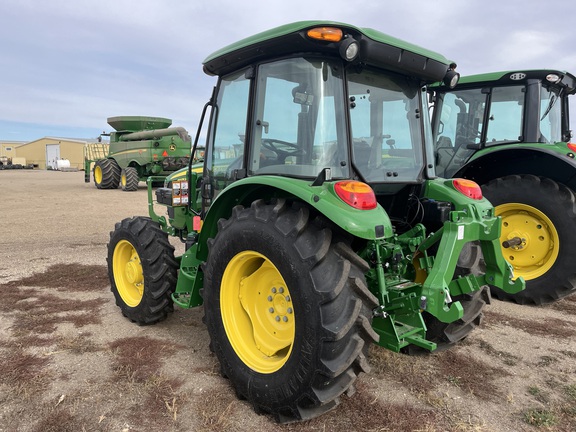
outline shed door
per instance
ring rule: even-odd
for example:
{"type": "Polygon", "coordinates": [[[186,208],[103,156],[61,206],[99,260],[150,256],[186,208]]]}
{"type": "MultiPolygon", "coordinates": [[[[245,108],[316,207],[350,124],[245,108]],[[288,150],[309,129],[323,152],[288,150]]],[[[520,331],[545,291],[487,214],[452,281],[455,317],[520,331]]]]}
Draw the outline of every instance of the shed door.
{"type": "Polygon", "coordinates": [[[46,165],[47,169],[51,169],[55,170],[58,168],[56,161],[60,159],[60,144],[46,144],[46,165]]]}

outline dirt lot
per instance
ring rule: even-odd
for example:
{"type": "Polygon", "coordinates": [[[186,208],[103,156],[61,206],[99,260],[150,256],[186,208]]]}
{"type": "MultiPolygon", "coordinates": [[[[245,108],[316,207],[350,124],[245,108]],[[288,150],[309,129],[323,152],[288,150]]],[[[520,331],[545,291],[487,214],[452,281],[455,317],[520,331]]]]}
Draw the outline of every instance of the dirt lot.
{"type": "Polygon", "coordinates": [[[484,325],[454,350],[429,356],[411,357],[395,354],[374,346],[371,352],[372,373],[360,377],[353,397],[344,397],[338,409],[310,422],[278,426],[269,416],[256,414],[246,402],[237,399],[227,381],[218,374],[219,367],[208,346],[209,339],[202,322],[203,308],[188,310],[178,309],[165,321],[155,326],[139,327],[124,319],[114,303],[106,271],[106,243],[115,223],[126,217],[147,213],[147,196],[143,183],[137,192],[101,191],[83,181],[83,172],[21,171],[0,171],[0,431],[382,431],[576,431],[576,296],[546,307],[524,307],[496,301],[486,308],[484,325]]]}

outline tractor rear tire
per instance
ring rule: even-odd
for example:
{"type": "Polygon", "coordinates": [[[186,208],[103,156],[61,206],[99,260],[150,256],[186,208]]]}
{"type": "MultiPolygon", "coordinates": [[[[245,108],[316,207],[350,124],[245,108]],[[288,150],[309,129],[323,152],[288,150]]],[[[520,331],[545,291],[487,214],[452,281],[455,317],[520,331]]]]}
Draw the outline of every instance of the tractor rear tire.
{"type": "Polygon", "coordinates": [[[333,231],[322,218],[311,218],[308,207],[291,205],[282,200],[270,205],[259,199],[248,208],[236,206],[229,220],[219,220],[217,237],[209,241],[209,254],[203,270],[205,281],[203,293],[206,323],[211,340],[211,347],[220,361],[222,374],[230,380],[238,396],[249,401],[257,412],[270,413],[280,422],[311,419],[335,407],[342,393],[351,391],[358,375],[369,370],[367,355],[369,345],[379,339],[371,326],[371,310],[377,306],[377,300],[368,290],[364,276],[368,264],[355,254],[346,242],[337,240],[333,231]]]}
{"type": "Polygon", "coordinates": [[[124,316],[140,325],[154,324],[166,318],[169,312],[173,312],[173,302],[171,296],[176,286],[178,268],[178,264],[174,257],[174,247],[169,243],[167,234],[161,230],[158,224],[145,217],[135,217],[125,219],[115,225],[115,230],[110,235],[107,260],[111,289],[124,316]]]}
{"type": "Polygon", "coordinates": [[[137,191],[138,189],[139,177],[137,169],[132,167],[127,167],[122,170],[120,180],[120,184],[123,191],[137,191]]]}
{"type": "Polygon", "coordinates": [[[101,159],[96,161],[93,170],[93,174],[95,186],[99,189],[117,189],[120,181],[120,168],[115,160],[111,159],[101,159]]]}
{"type": "Polygon", "coordinates": [[[502,249],[504,256],[513,267],[515,276],[523,276],[526,281],[526,289],[516,294],[510,294],[491,286],[492,294],[495,298],[512,301],[521,304],[539,305],[551,303],[576,291],[576,267],[573,260],[576,255],[576,198],[574,192],[564,186],[549,179],[530,175],[513,175],[492,180],[482,187],[484,195],[495,206],[496,214],[502,217],[502,232],[500,240],[504,241],[516,237],[523,239],[522,245],[502,249]]]}
{"type": "MultiPolygon", "coordinates": [[[[427,312],[423,312],[423,317],[427,328],[426,339],[437,344],[437,349],[433,352],[440,352],[450,348],[467,337],[476,327],[480,326],[483,319],[483,308],[491,302],[490,288],[486,285],[478,290],[468,294],[463,294],[452,298],[453,301],[459,301],[463,307],[464,313],[461,319],[451,323],[446,323],[442,322],[432,315],[427,312]]],[[[475,242],[470,242],[465,245],[459,257],[454,277],[464,276],[477,273],[481,267],[482,252],[479,244],[475,242]]],[[[413,345],[409,345],[403,352],[413,355],[430,353],[429,351],[413,345]]]]}

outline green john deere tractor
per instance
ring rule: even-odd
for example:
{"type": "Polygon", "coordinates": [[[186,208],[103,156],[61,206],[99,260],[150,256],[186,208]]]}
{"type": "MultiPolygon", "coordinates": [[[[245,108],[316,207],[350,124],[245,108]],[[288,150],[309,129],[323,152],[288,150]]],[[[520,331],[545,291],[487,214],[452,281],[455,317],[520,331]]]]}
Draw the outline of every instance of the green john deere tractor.
{"type": "Polygon", "coordinates": [[[104,136],[111,136],[107,154],[96,159],[89,157],[85,158],[85,181],[89,182],[90,165],[94,163],[93,172],[94,184],[99,189],[117,189],[120,184],[123,191],[136,191],[140,181],[145,181],[150,176],[166,176],[184,167],[188,166],[190,157],[191,139],[187,131],[181,127],[169,127],[172,123],[171,119],[156,117],[125,116],[107,118],[108,124],[116,130],[104,136]]]}
{"type": "Polygon", "coordinates": [[[175,305],[187,308],[203,305],[211,347],[239,396],[247,399],[258,411],[270,413],[279,421],[310,419],[337,406],[341,394],[352,389],[359,372],[369,371],[368,346],[373,343],[397,352],[426,352],[447,348],[466,337],[480,322],[483,307],[490,300],[488,283],[514,294],[525,287],[522,278],[513,279],[510,265],[503,259],[499,243],[501,224],[476,183],[465,179],[444,180],[435,176],[425,85],[442,79],[454,83],[458,77],[445,57],[373,30],[334,22],[305,21],[274,28],[221,49],[204,60],[204,72],[219,77],[211,99],[204,107],[194,145],[196,149],[202,130],[207,129],[203,171],[199,172],[191,166],[166,178],[165,186],[153,192],[149,186],[149,217],[131,217],[116,224],[108,246],[108,265],[112,292],[124,316],[141,325],[162,321],[175,305]],[[186,249],[176,257],[168,236],[180,238],[186,249]],[[482,254],[486,262],[484,275],[471,272],[482,254]],[[155,213],[164,204],[166,215],[155,213]]]}
{"type": "Polygon", "coordinates": [[[526,70],[493,73],[463,77],[455,88],[440,85],[429,88],[434,106],[433,125],[436,171],[443,177],[461,177],[473,180],[481,185],[484,194],[496,208],[496,214],[502,217],[501,243],[504,257],[513,265],[515,275],[524,277],[527,284],[525,291],[514,294],[493,287],[492,294],[496,297],[524,304],[545,304],[576,292],[576,267],[573,260],[576,255],[576,144],[569,142],[572,136],[569,126],[569,98],[576,93],[576,77],[569,73],[556,70],[526,70]]]}

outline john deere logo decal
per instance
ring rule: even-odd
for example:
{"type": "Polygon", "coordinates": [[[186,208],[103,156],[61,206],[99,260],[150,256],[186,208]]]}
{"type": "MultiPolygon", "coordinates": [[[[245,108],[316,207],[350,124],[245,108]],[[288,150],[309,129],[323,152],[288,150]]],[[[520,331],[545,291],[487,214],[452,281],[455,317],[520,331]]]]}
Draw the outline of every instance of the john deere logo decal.
{"type": "Polygon", "coordinates": [[[175,144],[171,144],[169,147],[170,151],[175,151],[176,147],[176,146],[175,144]]]}

